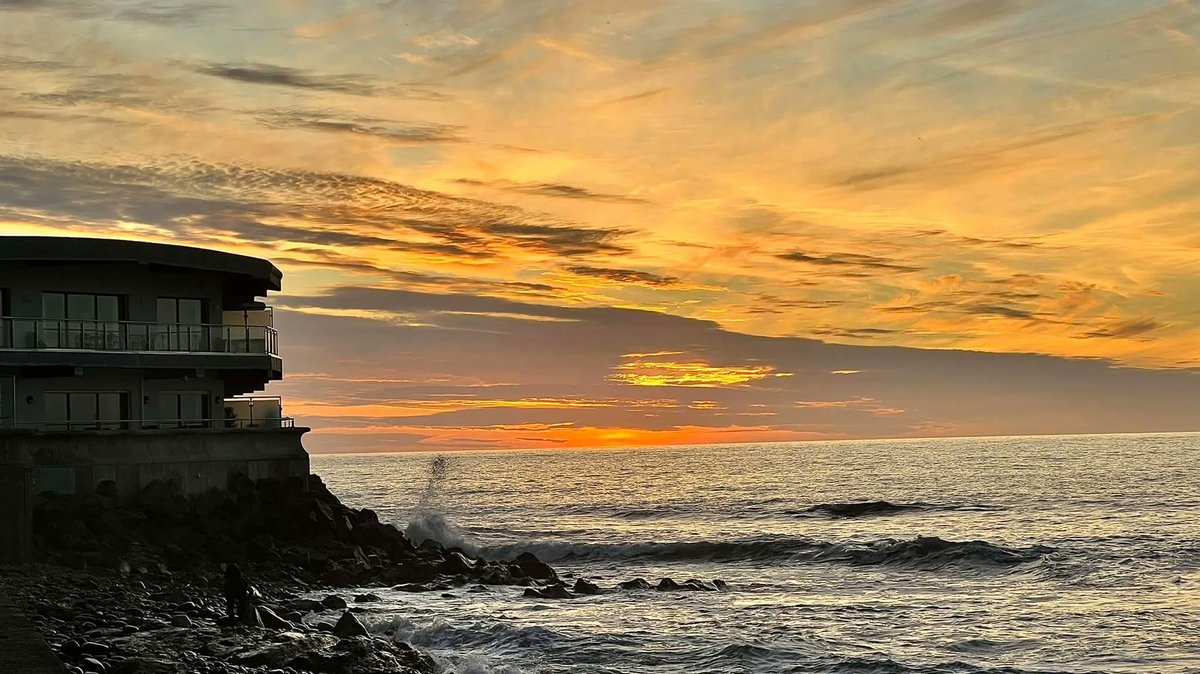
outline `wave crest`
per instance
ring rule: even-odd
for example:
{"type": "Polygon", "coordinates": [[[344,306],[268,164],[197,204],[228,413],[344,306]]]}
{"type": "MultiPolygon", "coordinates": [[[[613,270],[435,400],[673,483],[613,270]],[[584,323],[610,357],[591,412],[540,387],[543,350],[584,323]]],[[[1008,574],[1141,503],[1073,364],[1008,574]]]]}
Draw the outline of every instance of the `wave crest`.
{"type": "Polygon", "coordinates": [[[1009,567],[1033,562],[1056,550],[1046,546],[1037,545],[1024,548],[1008,548],[980,540],[966,541],[950,541],[935,537],[919,537],[907,540],[885,539],[865,544],[841,544],[833,545],[811,557],[810,560],[823,562],[838,561],[847,562],[854,566],[883,565],[932,570],[952,565],[975,567],[1009,567]]]}
{"type": "Polygon", "coordinates": [[[833,518],[851,518],[871,516],[885,516],[914,511],[992,511],[1003,510],[1000,507],[982,504],[932,504],[919,502],[913,503],[895,503],[879,500],[874,501],[840,502],[819,504],[800,510],[791,510],[786,513],[801,516],[823,516],[833,518]]]}
{"type": "Polygon", "coordinates": [[[544,561],[644,558],[662,560],[747,561],[781,559],[806,562],[842,562],[857,566],[875,565],[935,569],[951,565],[974,567],[1009,567],[1036,561],[1056,549],[1038,545],[1025,548],[1010,548],[983,541],[949,541],[934,536],[903,540],[890,538],[863,543],[828,543],[804,537],[767,537],[729,541],[614,543],[574,543],[552,542],[517,544],[484,548],[480,552],[490,557],[502,558],[523,551],[532,552],[544,561]]]}

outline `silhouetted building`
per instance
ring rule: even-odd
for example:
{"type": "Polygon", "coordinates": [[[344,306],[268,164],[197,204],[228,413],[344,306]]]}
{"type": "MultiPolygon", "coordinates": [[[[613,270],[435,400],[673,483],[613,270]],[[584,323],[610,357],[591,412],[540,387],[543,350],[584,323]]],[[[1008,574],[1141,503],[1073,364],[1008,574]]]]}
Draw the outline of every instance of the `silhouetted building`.
{"type": "Polygon", "coordinates": [[[0,448],[28,457],[31,491],[85,492],[110,479],[122,494],[134,493],[152,479],[174,479],[185,494],[226,486],[229,476],[241,472],[252,478],[308,475],[308,458],[299,440],[304,431],[283,414],[280,398],[250,396],[283,375],[271,309],[262,302],[268,292],[281,290],[281,271],[265,260],[199,248],[115,240],[48,237],[0,237],[0,448]]]}

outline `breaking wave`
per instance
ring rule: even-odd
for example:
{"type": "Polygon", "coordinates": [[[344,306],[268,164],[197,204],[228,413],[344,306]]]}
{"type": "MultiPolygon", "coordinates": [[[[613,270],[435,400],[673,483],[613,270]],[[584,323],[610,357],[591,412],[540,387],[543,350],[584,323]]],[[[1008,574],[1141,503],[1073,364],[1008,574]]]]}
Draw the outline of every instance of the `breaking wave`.
{"type": "Polygon", "coordinates": [[[801,510],[791,510],[786,513],[801,516],[821,516],[833,518],[851,518],[871,516],[883,516],[915,511],[997,511],[1003,508],[981,504],[948,505],[944,504],[912,503],[896,503],[880,500],[878,501],[867,501],[818,504],[801,510]]]}
{"type": "Polygon", "coordinates": [[[1010,548],[983,541],[949,541],[936,537],[919,537],[907,540],[885,539],[862,543],[828,543],[804,537],[772,537],[729,541],[618,543],[532,543],[487,547],[479,551],[486,556],[503,558],[525,551],[532,552],[545,562],[578,559],[609,559],[648,558],[660,560],[741,561],[780,559],[805,562],[841,562],[856,566],[876,565],[932,569],[953,565],[972,567],[1010,567],[1035,561],[1056,550],[1050,547],[1040,545],[1023,548],[1010,548]]]}
{"type": "Polygon", "coordinates": [[[448,548],[458,548],[469,554],[477,554],[477,546],[467,539],[466,535],[449,521],[440,508],[440,496],[450,472],[451,464],[449,457],[439,455],[432,459],[425,487],[405,528],[405,534],[409,540],[418,545],[427,540],[433,540],[448,548]]]}

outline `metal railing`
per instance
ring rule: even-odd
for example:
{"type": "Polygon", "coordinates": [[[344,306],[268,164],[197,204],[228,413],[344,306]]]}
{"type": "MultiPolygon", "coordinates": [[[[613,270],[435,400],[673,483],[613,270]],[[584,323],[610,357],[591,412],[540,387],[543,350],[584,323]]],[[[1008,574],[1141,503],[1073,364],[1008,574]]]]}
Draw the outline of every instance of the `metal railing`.
{"type": "Polygon", "coordinates": [[[278,355],[278,335],[274,327],[247,325],[190,324],[124,321],[0,317],[0,349],[35,350],[66,350],[259,354],[278,355]]]}
{"type": "Polygon", "coordinates": [[[33,430],[45,432],[109,431],[132,430],[205,430],[294,428],[295,420],[290,417],[260,418],[254,421],[238,419],[186,419],[144,420],[124,419],[73,421],[20,421],[11,423],[7,426],[0,424],[0,428],[11,428],[33,430]]]}
{"type": "Polygon", "coordinates": [[[276,396],[239,396],[223,400],[224,418],[176,418],[49,420],[17,420],[10,417],[0,417],[0,429],[11,428],[51,432],[144,430],[211,430],[234,429],[275,429],[296,427],[294,418],[282,415],[282,398],[276,396]]]}

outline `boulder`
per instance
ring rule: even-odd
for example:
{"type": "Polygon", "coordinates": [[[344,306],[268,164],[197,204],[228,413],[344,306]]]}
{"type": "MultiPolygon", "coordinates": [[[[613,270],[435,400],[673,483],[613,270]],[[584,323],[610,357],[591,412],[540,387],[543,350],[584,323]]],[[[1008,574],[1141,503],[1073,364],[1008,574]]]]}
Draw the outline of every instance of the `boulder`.
{"type": "Polygon", "coordinates": [[[672,579],[670,577],[661,579],[655,589],[659,591],[673,591],[682,589],[680,585],[672,579]]]}
{"type": "Polygon", "coordinates": [[[577,594],[590,595],[596,595],[601,593],[599,586],[582,578],[576,580],[572,590],[577,594]]]}
{"type": "Polygon", "coordinates": [[[342,610],[348,607],[345,600],[336,595],[330,595],[322,599],[321,603],[324,608],[330,610],[342,610]]]}
{"type": "Polygon", "coordinates": [[[366,636],[369,634],[367,630],[352,612],[346,611],[337,622],[333,629],[333,634],[341,638],[349,638],[357,636],[366,636]]]}
{"type": "Polygon", "coordinates": [[[643,578],[637,578],[620,583],[618,588],[625,590],[643,590],[650,589],[651,585],[643,578]]]}
{"type": "Polygon", "coordinates": [[[373,593],[367,593],[355,595],[354,599],[355,603],[363,603],[376,602],[381,601],[381,597],[373,593]]]}
{"type": "Polygon", "coordinates": [[[545,580],[557,577],[554,570],[548,565],[540,561],[534,554],[527,552],[523,552],[515,558],[515,562],[525,576],[538,580],[545,580]]]}
{"type": "Polygon", "coordinates": [[[452,552],[446,556],[444,560],[437,567],[438,572],[445,575],[457,575],[470,573],[475,569],[476,563],[461,553],[457,552],[452,552]]]}
{"type": "Polygon", "coordinates": [[[171,625],[175,627],[184,628],[189,628],[193,625],[191,620],[186,614],[175,614],[171,616],[171,625]]]}
{"type": "Polygon", "coordinates": [[[261,606],[257,608],[259,617],[262,623],[263,627],[270,629],[287,630],[295,629],[294,625],[277,614],[270,608],[265,606],[261,606]]]}
{"type": "Polygon", "coordinates": [[[725,591],[728,589],[728,585],[725,580],[719,579],[715,579],[713,583],[716,589],[720,591],[725,591]]]}

